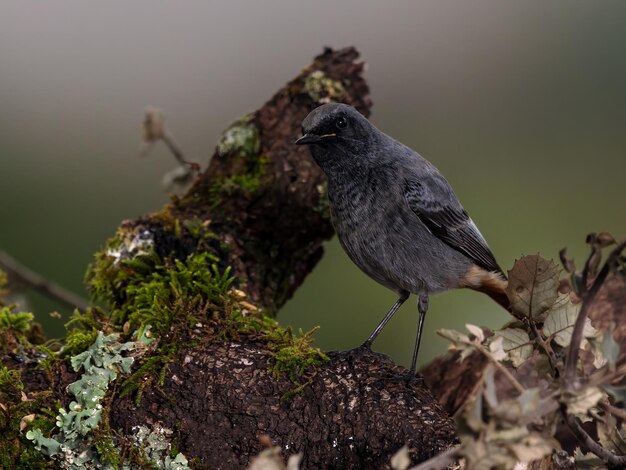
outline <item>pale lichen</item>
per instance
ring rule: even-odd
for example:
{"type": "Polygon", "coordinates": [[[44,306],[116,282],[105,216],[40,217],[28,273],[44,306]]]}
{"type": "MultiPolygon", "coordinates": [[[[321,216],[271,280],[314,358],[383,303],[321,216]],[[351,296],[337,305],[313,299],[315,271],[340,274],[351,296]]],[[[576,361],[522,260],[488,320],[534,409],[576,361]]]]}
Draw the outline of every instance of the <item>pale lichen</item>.
{"type": "Polygon", "coordinates": [[[311,99],[319,103],[327,103],[338,99],[346,94],[345,89],[340,81],[331,79],[323,72],[319,70],[316,70],[306,77],[304,83],[304,89],[311,99]]]}
{"type": "Polygon", "coordinates": [[[27,432],[26,437],[34,442],[36,449],[57,461],[61,468],[72,470],[95,468],[112,468],[109,462],[102,462],[90,434],[100,423],[102,412],[102,402],[110,383],[114,381],[119,374],[129,374],[133,357],[124,357],[120,354],[135,347],[135,342],[120,343],[118,334],[105,335],[100,331],[95,341],[89,349],[71,358],[72,367],[77,372],[83,368],[84,372],[79,380],[69,385],[67,389],[76,399],[69,404],[68,410],[60,408],[56,419],[57,433],[50,437],[44,436],[40,429],[36,428],[27,432]]]}
{"type": "Polygon", "coordinates": [[[247,115],[232,123],[226,131],[224,132],[217,145],[217,154],[221,157],[228,155],[238,155],[242,157],[252,157],[257,155],[260,150],[260,142],[258,128],[251,122],[252,118],[251,115],[247,115]]]}
{"type": "Polygon", "coordinates": [[[150,429],[143,425],[132,427],[133,434],[131,438],[136,447],[143,452],[149,463],[159,469],[170,470],[189,470],[187,458],[181,453],[177,453],[175,457],[171,457],[172,449],[170,438],[174,431],[167,428],[157,425],[150,429]]]}

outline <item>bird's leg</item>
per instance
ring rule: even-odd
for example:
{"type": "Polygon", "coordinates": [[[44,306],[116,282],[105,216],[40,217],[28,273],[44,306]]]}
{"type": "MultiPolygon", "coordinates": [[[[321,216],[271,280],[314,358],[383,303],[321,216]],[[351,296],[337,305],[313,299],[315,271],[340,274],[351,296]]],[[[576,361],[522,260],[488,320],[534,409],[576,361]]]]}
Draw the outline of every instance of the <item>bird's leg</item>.
{"type": "Polygon", "coordinates": [[[405,291],[401,291],[398,299],[375,329],[365,342],[361,345],[360,349],[371,349],[371,345],[401,305],[407,300],[409,296],[409,292],[405,291]]]}
{"type": "Polygon", "coordinates": [[[426,313],[428,309],[429,298],[427,293],[423,293],[419,295],[418,303],[418,307],[419,317],[417,334],[415,346],[411,364],[410,373],[411,376],[415,376],[417,359],[420,345],[422,332],[426,313]]]}

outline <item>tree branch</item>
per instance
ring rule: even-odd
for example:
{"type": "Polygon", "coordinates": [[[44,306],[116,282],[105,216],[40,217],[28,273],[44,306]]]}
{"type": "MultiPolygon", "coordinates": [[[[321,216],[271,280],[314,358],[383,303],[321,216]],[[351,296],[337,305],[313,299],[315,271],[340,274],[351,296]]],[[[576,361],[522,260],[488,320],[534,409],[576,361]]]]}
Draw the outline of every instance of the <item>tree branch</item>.
{"type": "Polygon", "coordinates": [[[18,283],[21,283],[37,291],[50,298],[58,303],[71,309],[79,308],[77,309],[84,311],[88,305],[87,301],[57,284],[47,279],[23,265],[5,252],[0,250],[0,267],[9,274],[10,278],[18,283]]]}
{"type": "Polygon", "coordinates": [[[622,468],[626,465],[626,456],[619,456],[608,450],[603,447],[592,438],[582,427],[574,415],[566,414],[565,419],[570,429],[581,443],[586,446],[589,450],[604,461],[613,465],[621,466],[619,467],[622,468]]]}
{"type": "MultiPolygon", "coordinates": [[[[593,303],[596,296],[621,253],[626,247],[626,238],[610,253],[601,270],[594,280],[591,288],[587,289],[587,286],[583,282],[583,302],[574,327],[571,340],[568,351],[564,376],[566,386],[571,389],[577,388],[579,384],[576,368],[582,339],[585,321],[588,315],[588,311],[593,303]]],[[[588,269],[590,263],[586,263],[582,279],[586,279],[585,271],[588,269]]]]}

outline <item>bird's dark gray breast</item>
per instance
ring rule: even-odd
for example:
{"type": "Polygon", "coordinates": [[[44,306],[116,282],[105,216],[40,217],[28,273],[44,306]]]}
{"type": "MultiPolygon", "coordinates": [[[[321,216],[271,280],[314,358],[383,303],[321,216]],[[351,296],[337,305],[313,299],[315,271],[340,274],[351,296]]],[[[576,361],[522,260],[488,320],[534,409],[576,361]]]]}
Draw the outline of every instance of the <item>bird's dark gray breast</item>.
{"type": "Polygon", "coordinates": [[[333,224],[342,246],[354,263],[376,281],[395,291],[404,290],[415,293],[440,291],[456,287],[471,263],[468,259],[433,236],[408,206],[397,174],[383,167],[374,169],[366,174],[340,178],[329,178],[329,199],[333,224]]]}

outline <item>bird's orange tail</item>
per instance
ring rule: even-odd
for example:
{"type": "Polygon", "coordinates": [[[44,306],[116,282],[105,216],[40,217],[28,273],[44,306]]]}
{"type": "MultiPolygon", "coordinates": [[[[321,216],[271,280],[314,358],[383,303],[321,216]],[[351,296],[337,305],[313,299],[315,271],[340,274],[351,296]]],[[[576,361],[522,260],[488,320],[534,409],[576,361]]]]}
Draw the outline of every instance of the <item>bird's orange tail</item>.
{"type": "Polygon", "coordinates": [[[510,302],[506,290],[508,283],[507,279],[500,273],[488,271],[474,264],[467,272],[461,282],[461,287],[466,287],[486,294],[508,311],[510,311],[510,302]]]}

